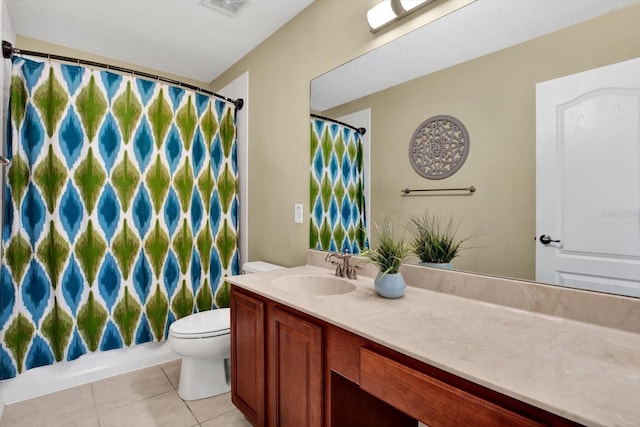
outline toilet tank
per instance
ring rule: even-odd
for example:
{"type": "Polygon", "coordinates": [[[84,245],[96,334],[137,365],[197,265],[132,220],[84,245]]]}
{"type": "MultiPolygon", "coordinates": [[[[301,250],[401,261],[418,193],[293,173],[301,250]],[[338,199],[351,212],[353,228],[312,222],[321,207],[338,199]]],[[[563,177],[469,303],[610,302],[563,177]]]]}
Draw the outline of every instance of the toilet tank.
{"type": "Polygon", "coordinates": [[[253,262],[248,262],[243,265],[243,273],[248,274],[257,273],[275,270],[284,269],[285,267],[261,261],[251,261],[253,262]]]}

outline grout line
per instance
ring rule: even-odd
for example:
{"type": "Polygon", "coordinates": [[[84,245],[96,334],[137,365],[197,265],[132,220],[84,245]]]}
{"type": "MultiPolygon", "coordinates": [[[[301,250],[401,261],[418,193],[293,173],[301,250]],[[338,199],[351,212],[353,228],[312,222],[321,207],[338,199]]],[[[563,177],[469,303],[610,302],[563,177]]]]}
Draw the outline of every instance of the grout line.
{"type": "MultiPolygon", "coordinates": [[[[229,410],[211,418],[209,418],[205,420],[202,421],[202,423],[210,421],[221,417],[237,410],[237,409],[234,404],[233,408],[229,409],[229,410]]],[[[199,419],[198,421],[200,422],[199,419]]],[[[195,415],[194,416],[195,418],[195,415]]]]}
{"type": "Polygon", "coordinates": [[[157,394],[152,395],[140,398],[138,400],[134,400],[123,404],[119,406],[114,407],[102,412],[101,413],[101,414],[105,414],[111,412],[115,410],[121,409],[131,405],[146,401],[171,392],[175,392],[175,390],[168,390],[166,391],[157,393],[157,394]]]}
{"type": "MultiPolygon", "coordinates": [[[[124,403],[120,405],[98,413],[96,406],[96,410],[97,414],[110,412],[117,409],[123,408],[132,404],[138,403],[161,395],[172,391],[177,392],[170,380],[167,379],[171,387],[171,389],[161,392],[157,392],[154,394],[148,396],[142,397],[136,400],[124,403]]],[[[154,365],[149,367],[139,369],[115,376],[109,378],[113,378],[121,376],[127,376],[132,374],[139,373],[140,371],[156,367],[160,369],[160,370],[166,378],[167,376],[163,369],[158,365],[154,365]]]]}
{"type": "Polygon", "coordinates": [[[196,415],[193,412],[187,403],[182,399],[178,396],[182,401],[183,403],[196,421],[198,426],[202,425],[201,424],[200,421],[196,415]]]}
{"type": "Polygon", "coordinates": [[[156,365],[159,366],[161,370],[175,391],[176,390],[177,390],[176,386],[175,386],[171,380],[171,379],[168,374],[161,365],[156,365]]]}
{"type": "Polygon", "coordinates": [[[96,396],[95,395],[93,386],[95,382],[96,381],[89,383],[90,389],[91,391],[93,404],[96,416],[98,423],[98,427],[102,426],[101,425],[100,419],[100,415],[97,408],[96,396]]]}
{"type": "Polygon", "coordinates": [[[178,395],[177,394],[177,389],[176,387],[171,380],[168,374],[162,366],[163,365],[158,365],[173,388],[177,395],[183,403],[194,419],[196,420],[197,424],[191,427],[193,427],[197,426],[201,427],[201,425],[200,421],[193,411],[191,409],[187,402],[178,395]]]}

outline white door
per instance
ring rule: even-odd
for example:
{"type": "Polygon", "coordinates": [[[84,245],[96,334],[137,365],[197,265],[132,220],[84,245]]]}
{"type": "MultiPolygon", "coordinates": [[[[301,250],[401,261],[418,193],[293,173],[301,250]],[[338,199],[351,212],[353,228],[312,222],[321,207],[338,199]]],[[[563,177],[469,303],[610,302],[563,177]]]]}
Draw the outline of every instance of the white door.
{"type": "Polygon", "coordinates": [[[540,83],[536,87],[536,140],[537,152],[536,181],[536,281],[566,286],[640,297],[640,58],[540,83]]]}

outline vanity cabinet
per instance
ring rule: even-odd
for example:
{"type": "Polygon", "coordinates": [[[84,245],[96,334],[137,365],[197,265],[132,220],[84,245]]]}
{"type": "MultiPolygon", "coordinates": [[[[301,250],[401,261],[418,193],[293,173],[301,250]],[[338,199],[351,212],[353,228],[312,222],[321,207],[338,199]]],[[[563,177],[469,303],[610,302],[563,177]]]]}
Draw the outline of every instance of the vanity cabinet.
{"type": "Polygon", "coordinates": [[[230,303],[231,315],[231,379],[232,401],[236,406],[254,426],[265,426],[265,317],[265,303],[258,299],[243,293],[232,290],[230,303]]]}
{"type": "Polygon", "coordinates": [[[299,426],[322,427],[322,377],[322,331],[321,327],[295,316],[272,303],[232,288],[231,293],[231,333],[232,401],[254,426],[299,426]]]}
{"type": "Polygon", "coordinates": [[[417,427],[418,420],[431,427],[470,426],[506,426],[523,427],[546,426],[579,426],[573,422],[446,372],[328,323],[242,289],[234,285],[231,290],[232,388],[232,401],[255,427],[285,427],[289,426],[326,427],[417,427]]]}

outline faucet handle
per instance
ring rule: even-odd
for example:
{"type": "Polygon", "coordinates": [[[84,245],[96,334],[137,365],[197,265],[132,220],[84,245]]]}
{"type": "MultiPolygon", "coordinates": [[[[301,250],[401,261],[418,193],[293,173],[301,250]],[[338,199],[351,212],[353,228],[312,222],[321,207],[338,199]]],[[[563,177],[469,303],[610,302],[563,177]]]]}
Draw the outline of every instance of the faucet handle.
{"type": "Polygon", "coordinates": [[[357,269],[362,269],[362,267],[355,265],[348,265],[346,268],[346,275],[348,279],[358,280],[357,279],[357,269]]]}
{"type": "Polygon", "coordinates": [[[328,252],[324,259],[325,262],[328,262],[334,265],[337,264],[338,264],[338,262],[332,259],[336,254],[332,252],[328,252]]]}

